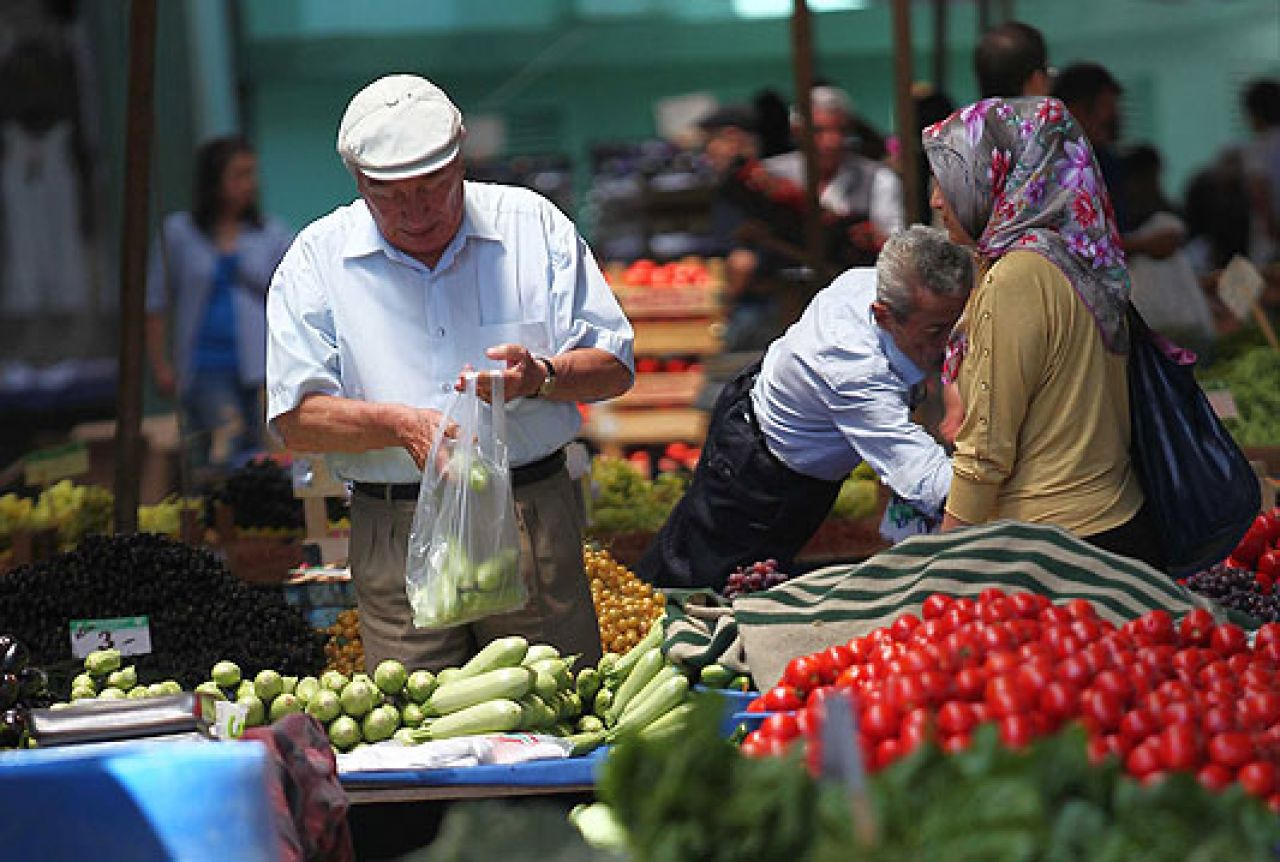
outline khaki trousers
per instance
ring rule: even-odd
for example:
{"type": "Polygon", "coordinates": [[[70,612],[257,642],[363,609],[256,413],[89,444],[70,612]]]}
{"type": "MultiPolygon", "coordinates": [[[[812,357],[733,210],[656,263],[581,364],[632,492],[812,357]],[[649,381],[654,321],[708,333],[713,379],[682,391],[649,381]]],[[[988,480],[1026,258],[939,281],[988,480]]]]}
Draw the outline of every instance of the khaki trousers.
{"type": "Polygon", "coordinates": [[[598,627],[582,556],[583,513],[580,493],[563,468],[551,477],[514,489],[515,511],[521,546],[521,571],[531,599],[523,609],[447,629],[419,629],[414,626],[405,586],[406,548],[417,501],[381,500],[356,492],[351,499],[350,565],[360,614],[360,632],[369,673],[384,659],[395,658],[411,670],[423,668],[433,671],[462,664],[488,642],[502,636],[519,634],[533,643],[550,643],[564,655],[579,654],[583,664],[596,665],[602,653],[598,627]]]}

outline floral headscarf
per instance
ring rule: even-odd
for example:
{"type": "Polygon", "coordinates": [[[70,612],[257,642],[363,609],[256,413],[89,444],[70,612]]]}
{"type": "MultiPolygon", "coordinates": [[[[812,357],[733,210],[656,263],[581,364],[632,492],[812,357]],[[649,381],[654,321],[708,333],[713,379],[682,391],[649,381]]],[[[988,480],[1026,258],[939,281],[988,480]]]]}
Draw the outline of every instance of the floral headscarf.
{"type": "Polygon", "coordinates": [[[1054,263],[1064,274],[1095,319],[1105,344],[1116,354],[1128,351],[1125,310],[1130,293],[1130,281],[1111,203],[1093,152],[1074,119],[1056,98],[982,99],[923,131],[923,147],[941,191],[963,227],[976,241],[979,254],[992,262],[1012,250],[1032,250],[1054,263]]]}

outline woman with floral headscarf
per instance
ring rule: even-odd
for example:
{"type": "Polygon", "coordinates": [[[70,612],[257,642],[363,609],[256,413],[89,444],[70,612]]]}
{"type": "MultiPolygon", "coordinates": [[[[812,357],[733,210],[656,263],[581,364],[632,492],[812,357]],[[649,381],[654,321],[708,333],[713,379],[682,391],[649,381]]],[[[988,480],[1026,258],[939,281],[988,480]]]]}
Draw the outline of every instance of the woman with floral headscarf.
{"type": "Polygon", "coordinates": [[[1057,525],[1100,547],[1160,566],[1161,551],[1129,453],[1130,436],[1125,311],[1131,289],[1110,200],[1091,148],[1073,118],[1057,99],[983,99],[923,132],[923,146],[936,182],[931,199],[953,241],[974,247],[981,264],[979,279],[950,344],[943,379],[954,379],[966,410],[955,440],[954,477],[943,529],[1004,518],[1057,525]]]}

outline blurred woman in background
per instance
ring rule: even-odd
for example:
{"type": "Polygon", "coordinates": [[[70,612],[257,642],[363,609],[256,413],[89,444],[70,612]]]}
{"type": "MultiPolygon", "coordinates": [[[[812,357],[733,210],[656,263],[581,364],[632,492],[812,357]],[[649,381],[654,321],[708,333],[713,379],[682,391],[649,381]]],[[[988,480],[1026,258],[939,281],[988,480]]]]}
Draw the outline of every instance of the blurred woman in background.
{"type": "Polygon", "coordinates": [[[261,389],[265,378],[265,297],[273,272],[293,239],[291,230],[260,213],[257,157],[245,139],[233,136],[209,140],[197,150],[191,210],[168,215],[151,250],[147,290],[146,345],[156,387],[162,396],[178,398],[183,416],[184,451],[192,468],[231,466],[262,447],[261,389]]]}

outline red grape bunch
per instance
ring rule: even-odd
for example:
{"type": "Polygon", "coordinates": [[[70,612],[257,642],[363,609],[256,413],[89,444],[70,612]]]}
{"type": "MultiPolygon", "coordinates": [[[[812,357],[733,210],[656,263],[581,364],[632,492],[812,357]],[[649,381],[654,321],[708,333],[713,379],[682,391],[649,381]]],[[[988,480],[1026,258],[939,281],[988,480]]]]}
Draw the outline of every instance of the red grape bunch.
{"type": "Polygon", "coordinates": [[[741,595],[769,589],[788,580],[788,575],[779,571],[777,561],[773,558],[738,567],[728,577],[726,585],[721,592],[724,597],[731,600],[741,595]]]}

